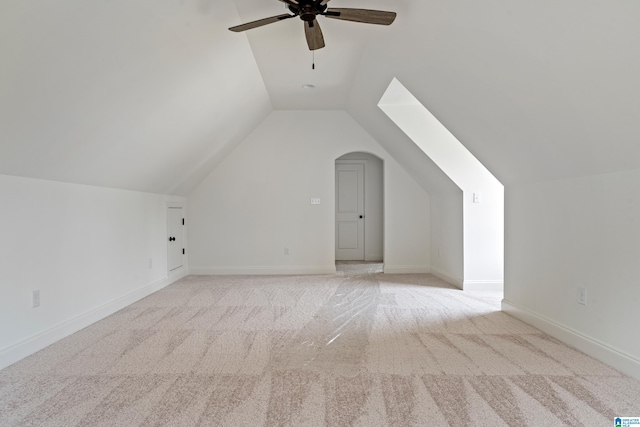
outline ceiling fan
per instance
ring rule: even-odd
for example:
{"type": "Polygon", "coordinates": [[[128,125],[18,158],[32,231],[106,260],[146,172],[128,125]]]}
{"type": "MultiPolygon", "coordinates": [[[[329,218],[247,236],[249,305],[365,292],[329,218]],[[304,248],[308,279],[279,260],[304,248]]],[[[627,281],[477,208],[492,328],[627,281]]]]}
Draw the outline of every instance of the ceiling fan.
{"type": "Polygon", "coordinates": [[[229,28],[229,30],[236,32],[240,32],[299,16],[304,23],[305,34],[308,46],[310,50],[316,50],[324,47],[325,44],[322,32],[316,17],[320,15],[328,18],[381,25],[390,25],[396,18],[397,13],[377,10],[346,8],[328,8],[327,3],[331,0],[279,0],[287,5],[292,14],[283,14],[250,22],[229,28]]]}

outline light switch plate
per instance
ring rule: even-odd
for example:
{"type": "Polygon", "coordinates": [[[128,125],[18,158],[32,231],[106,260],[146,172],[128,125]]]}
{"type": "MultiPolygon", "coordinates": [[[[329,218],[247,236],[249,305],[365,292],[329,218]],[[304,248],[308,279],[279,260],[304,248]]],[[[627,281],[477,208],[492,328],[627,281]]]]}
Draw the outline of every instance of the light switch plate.
{"type": "Polygon", "coordinates": [[[586,288],[580,287],[578,287],[578,300],[577,298],[578,304],[584,305],[587,305],[587,292],[586,288]]]}
{"type": "Polygon", "coordinates": [[[33,290],[32,293],[32,308],[36,308],[40,306],[40,290],[33,290]]]}

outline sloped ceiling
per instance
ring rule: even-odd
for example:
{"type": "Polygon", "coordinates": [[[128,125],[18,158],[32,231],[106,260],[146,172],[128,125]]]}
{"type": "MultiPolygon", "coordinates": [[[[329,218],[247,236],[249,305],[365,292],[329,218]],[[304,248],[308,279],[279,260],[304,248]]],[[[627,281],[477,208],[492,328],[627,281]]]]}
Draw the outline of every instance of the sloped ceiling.
{"type": "MultiPolygon", "coordinates": [[[[364,47],[368,44],[373,44],[397,30],[394,23],[391,27],[349,22],[319,17],[318,22],[323,31],[326,47],[318,50],[314,54],[308,50],[304,35],[303,22],[297,18],[272,24],[245,32],[253,51],[275,109],[345,109],[354,80],[358,78],[358,66],[364,47]],[[316,86],[315,90],[302,89],[302,84],[312,84],[316,86]],[[316,68],[312,68],[315,59],[316,68]]],[[[241,22],[248,22],[262,18],[290,12],[281,1],[274,0],[236,0],[241,22]]],[[[401,2],[380,0],[331,0],[328,7],[357,7],[386,10],[399,12],[401,2]]]]}
{"type": "MultiPolygon", "coordinates": [[[[362,66],[362,58],[368,47],[374,47],[397,34],[402,34],[404,25],[410,25],[415,20],[410,17],[411,0],[332,0],[328,7],[348,7],[394,11],[399,15],[396,22],[390,26],[371,25],[328,19],[321,16],[318,20],[324,35],[326,47],[312,53],[307,49],[302,22],[296,18],[254,29],[244,33],[249,41],[273,105],[275,109],[290,110],[313,110],[334,109],[347,110],[407,171],[427,192],[459,192],[458,187],[411,141],[375,106],[391,80],[370,79],[383,64],[372,64],[374,71],[362,66]],[[365,96],[357,107],[349,108],[354,88],[362,88],[365,96]],[[311,90],[302,87],[310,84],[316,88],[311,90]]],[[[241,20],[230,25],[235,25],[287,12],[285,5],[277,0],[235,0],[241,20]]],[[[388,64],[399,71],[405,64],[388,64]]],[[[331,123],[318,123],[318,126],[331,126],[331,123]]],[[[381,56],[382,63],[387,60],[381,56]]]]}
{"type": "Polygon", "coordinates": [[[233,0],[172,1],[168,0],[104,1],[65,0],[51,1],[23,0],[0,2],[0,173],[160,193],[185,194],[230,150],[273,109],[246,38],[228,32],[229,22],[239,20],[233,0]]]}
{"type": "Polygon", "coordinates": [[[471,151],[505,184],[522,181],[543,180],[640,168],[640,78],[640,24],[640,3],[632,1],[599,2],[595,1],[556,1],[516,2],[497,0],[487,2],[430,0],[426,2],[410,2],[409,22],[399,22],[395,32],[375,45],[367,45],[360,62],[348,109],[371,133],[402,141],[403,135],[389,130],[380,113],[372,104],[379,99],[379,90],[395,76],[471,151]]]}
{"type": "MultiPolygon", "coordinates": [[[[426,189],[441,188],[448,186],[433,165],[376,106],[387,85],[396,77],[473,153],[505,184],[523,181],[552,179],[636,168],[640,167],[640,81],[640,24],[640,2],[629,0],[611,2],[572,0],[561,2],[546,0],[532,2],[452,0],[331,0],[330,7],[358,7],[398,11],[398,19],[388,28],[320,18],[327,46],[316,54],[317,70],[312,72],[310,54],[305,48],[302,24],[294,19],[246,32],[275,108],[288,109],[344,108],[401,162],[426,189]],[[302,82],[318,86],[313,92],[301,90],[302,82]]],[[[242,22],[282,13],[282,4],[274,0],[236,0],[242,22]]]]}
{"type": "Polygon", "coordinates": [[[315,53],[316,70],[311,69],[312,55],[306,48],[301,21],[293,19],[238,34],[227,31],[229,26],[285,12],[278,0],[113,0],[94,2],[79,0],[35,1],[0,2],[0,173],[173,194],[186,194],[273,109],[345,109],[429,191],[454,191],[453,183],[375,106],[393,77],[397,77],[441,122],[505,184],[640,168],[640,54],[640,2],[633,0],[600,1],[580,0],[527,2],[455,0],[331,0],[330,6],[394,10],[399,17],[389,28],[320,18],[327,46],[315,53]],[[315,90],[302,89],[303,84],[315,84],[315,90]]]}

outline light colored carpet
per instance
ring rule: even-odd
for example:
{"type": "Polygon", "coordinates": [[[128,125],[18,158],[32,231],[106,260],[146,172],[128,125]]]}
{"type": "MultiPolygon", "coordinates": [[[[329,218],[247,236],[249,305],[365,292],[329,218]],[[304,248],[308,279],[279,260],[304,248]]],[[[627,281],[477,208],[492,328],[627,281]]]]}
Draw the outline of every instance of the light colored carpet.
{"type": "Polygon", "coordinates": [[[640,416],[640,383],[499,311],[498,294],[462,292],[429,275],[382,275],[378,264],[361,265],[346,263],[335,276],[253,277],[188,277],[0,372],[0,426],[153,426],[162,425],[281,426],[447,426],[610,426],[615,416],[640,416]]]}

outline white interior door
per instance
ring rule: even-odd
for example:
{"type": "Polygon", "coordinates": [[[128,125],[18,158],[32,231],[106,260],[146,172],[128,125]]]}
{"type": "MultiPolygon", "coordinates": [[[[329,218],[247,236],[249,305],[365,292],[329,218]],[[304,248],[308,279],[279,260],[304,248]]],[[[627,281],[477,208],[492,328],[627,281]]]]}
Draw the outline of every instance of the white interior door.
{"type": "Polygon", "coordinates": [[[336,163],[336,174],[335,178],[336,186],[336,223],[335,227],[336,233],[336,260],[359,260],[364,261],[364,223],[365,219],[364,204],[364,163],[336,163]]]}
{"type": "Polygon", "coordinates": [[[184,247],[183,242],[183,227],[184,223],[183,218],[183,209],[179,207],[170,207],[168,210],[168,270],[171,271],[179,268],[183,266],[184,247]]]}

